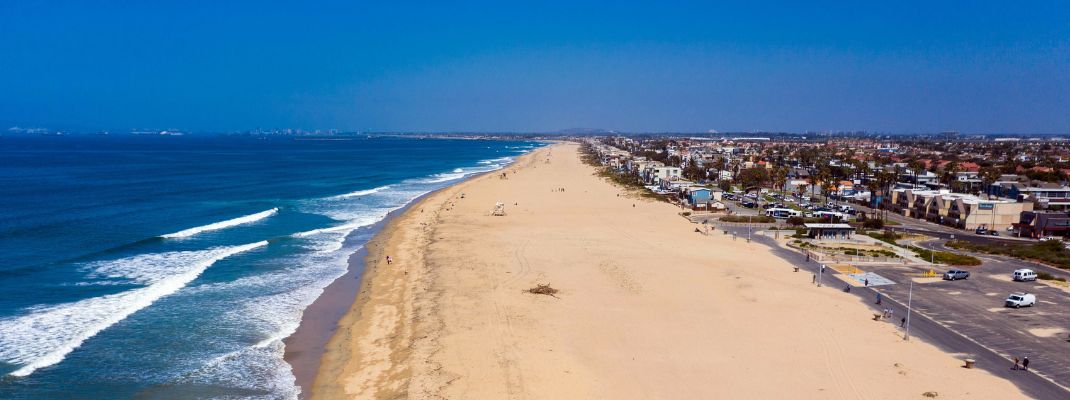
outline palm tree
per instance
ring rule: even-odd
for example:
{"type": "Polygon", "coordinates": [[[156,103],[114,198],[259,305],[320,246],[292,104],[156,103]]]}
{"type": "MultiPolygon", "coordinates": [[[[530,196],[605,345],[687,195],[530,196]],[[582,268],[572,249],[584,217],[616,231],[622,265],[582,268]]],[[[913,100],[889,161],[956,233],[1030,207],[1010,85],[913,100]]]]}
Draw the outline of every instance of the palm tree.
{"type": "Polygon", "coordinates": [[[999,178],[1001,174],[999,170],[993,167],[985,167],[980,169],[979,174],[983,183],[986,195],[991,196],[991,187],[999,178]]]}

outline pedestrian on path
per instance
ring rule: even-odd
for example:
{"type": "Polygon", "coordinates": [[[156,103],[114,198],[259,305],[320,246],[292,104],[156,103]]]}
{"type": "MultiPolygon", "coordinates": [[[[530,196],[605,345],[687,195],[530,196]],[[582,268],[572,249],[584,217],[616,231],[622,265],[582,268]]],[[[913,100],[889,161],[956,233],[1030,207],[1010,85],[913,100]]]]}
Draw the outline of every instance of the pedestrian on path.
{"type": "Polygon", "coordinates": [[[876,298],[876,304],[878,305],[882,304],[882,297],[881,293],[877,293],[876,298]]]}
{"type": "Polygon", "coordinates": [[[1022,361],[1022,369],[1028,371],[1028,369],[1030,362],[1028,357],[1024,357],[1022,361]]]}
{"type": "Polygon", "coordinates": [[[1018,357],[1014,357],[1014,364],[1012,368],[1012,370],[1016,370],[1020,369],[1020,360],[1018,357]]]}
{"type": "Polygon", "coordinates": [[[906,322],[906,317],[902,317],[904,318],[901,318],[901,327],[904,327],[906,322]]]}
{"type": "MultiPolygon", "coordinates": [[[[865,278],[864,284],[867,288],[869,285],[869,281],[868,276],[867,278],[865,278]]],[[[878,298],[879,300],[879,297],[878,298]]]]}

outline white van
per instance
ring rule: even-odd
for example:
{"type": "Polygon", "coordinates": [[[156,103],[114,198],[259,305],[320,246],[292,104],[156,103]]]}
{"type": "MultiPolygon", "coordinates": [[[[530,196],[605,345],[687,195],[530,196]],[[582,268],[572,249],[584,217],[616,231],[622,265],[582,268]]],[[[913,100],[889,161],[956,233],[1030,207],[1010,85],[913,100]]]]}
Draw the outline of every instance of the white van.
{"type": "Polygon", "coordinates": [[[1013,272],[1013,281],[1036,281],[1037,277],[1036,273],[1030,269],[1018,269],[1013,272]]]}
{"type": "Polygon", "coordinates": [[[1010,307],[1017,308],[1029,306],[1035,306],[1036,302],[1036,298],[1035,295],[1027,293],[1012,293],[1005,301],[1005,307],[1010,307]]]}

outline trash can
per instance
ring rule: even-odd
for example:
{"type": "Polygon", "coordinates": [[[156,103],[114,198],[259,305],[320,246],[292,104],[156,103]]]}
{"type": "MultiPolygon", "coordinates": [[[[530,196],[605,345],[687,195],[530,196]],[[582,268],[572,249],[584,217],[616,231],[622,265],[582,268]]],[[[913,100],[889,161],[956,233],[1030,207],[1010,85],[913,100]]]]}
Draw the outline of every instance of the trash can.
{"type": "Polygon", "coordinates": [[[794,267],[794,272],[798,272],[800,268],[798,267],[794,267]]]}
{"type": "Polygon", "coordinates": [[[971,369],[974,367],[975,361],[974,359],[965,359],[965,368],[970,369],[971,369]]]}

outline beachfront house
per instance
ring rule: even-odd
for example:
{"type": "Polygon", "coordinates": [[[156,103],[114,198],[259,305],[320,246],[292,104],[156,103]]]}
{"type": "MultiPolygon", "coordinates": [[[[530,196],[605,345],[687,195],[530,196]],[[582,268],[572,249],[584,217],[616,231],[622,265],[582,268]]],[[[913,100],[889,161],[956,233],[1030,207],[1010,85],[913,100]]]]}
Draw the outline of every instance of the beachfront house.
{"type": "Polygon", "coordinates": [[[711,189],[703,187],[689,187],[688,190],[688,198],[689,202],[693,207],[699,204],[705,204],[709,202],[711,198],[711,189]]]}

